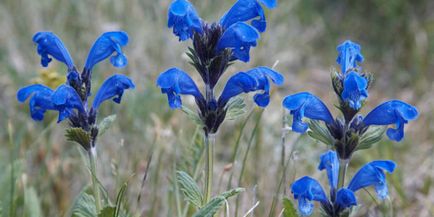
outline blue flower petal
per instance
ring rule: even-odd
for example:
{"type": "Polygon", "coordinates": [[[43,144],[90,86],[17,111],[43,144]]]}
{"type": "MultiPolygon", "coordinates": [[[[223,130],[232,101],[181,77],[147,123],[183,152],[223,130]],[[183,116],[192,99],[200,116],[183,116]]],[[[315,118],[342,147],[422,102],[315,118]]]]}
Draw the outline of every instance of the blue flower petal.
{"type": "Polygon", "coordinates": [[[341,71],[343,74],[347,73],[350,69],[354,69],[357,68],[357,62],[363,62],[364,59],[361,53],[361,46],[349,40],[347,40],[341,44],[337,47],[338,55],[336,62],[340,65],[341,65],[341,71]]]}
{"type": "Polygon", "coordinates": [[[101,35],[95,42],[89,52],[85,65],[85,69],[91,71],[94,66],[99,62],[111,56],[110,61],[114,67],[124,67],[127,63],[127,59],[122,51],[121,47],[127,45],[128,41],[128,36],[126,32],[120,31],[114,32],[106,32],[101,35]],[[115,54],[112,56],[113,52],[115,54]]]}
{"type": "Polygon", "coordinates": [[[354,192],[362,188],[371,186],[375,187],[377,194],[380,199],[384,199],[388,194],[386,179],[383,169],[384,170],[392,174],[395,169],[396,165],[393,161],[385,160],[379,160],[377,161],[373,161],[363,166],[353,177],[349,185],[348,184],[348,188],[354,192]]]}
{"type": "Polygon", "coordinates": [[[346,75],[344,82],[342,96],[341,96],[344,101],[349,103],[349,106],[355,110],[359,110],[362,106],[362,102],[368,97],[367,84],[368,84],[367,79],[361,76],[357,73],[353,71],[346,75]]]}
{"type": "Polygon", "coordinates": [[[194,7],[189,1],[185,0],[174,0],[171,4],[168,11],[168,27],[171,28],[173,27],[173,33],[178,36],[180,41],[186,40],[190,38],[194,35],[194,32],[202,33],[203,32],[202,28],[202,24],[201,20],[196,11],[194,7]]]}
{"type": "Polygon", "coordinates": [[[317,97],[307,92],[303,92],[285,97],[282,103],[285,108],[291,111],[293,118],[292,130],[296,132],[303,133],[308,129],[308,124],[302,122],[302,118],[305,117],[316,120],[321,120],[329,124],[333,123],[333,117],[325,104],[317,97]]]}
{"type": "Polygon", "coordinates": [[[284,81],[284,77],[279,73],[275,71],[270,68],[261,66],[250,70],[246,72],[240,72],[232,76],[228,81],[219,98],[218,105],[223,106],[233,97],[238,95],[242,93],[246,93],[261,90],[264,92],[259,93],[254,96],[254,100],[257,105],[261,107],[266,107],[269,103],[269,93],[270,85],[268,79],[271,79],[274,84],[278,85],[282,85],[284,81]]]}
{"type": "Polygon", "coordinates": [[[365,117],[363,121],[365,125],[385,125],[396,124],[396,129],[390,128],[387,130],[387,134],[390,139],[396,141],[400,141],[404,136],[404,126],[408,121],[416,119],[418,116],[418,112],[417,108],[411,105],[401,101],[397,100],[392,100],[381,104],[374,109],[365,117]]]}
{"type": "Polygon", "coordinates": [[[30,97],[29,105],[30,109],[31,116],[35,121],[39,121],[43,120],[45,112],[48,110],[55,110],[54,103],[53,105],[51,98],[54,91],[49,88],[40,84],[35,84],[24,87],[18,90],[17,97],[18,101],[22,103],[26,101],[30,97]]]}
{"type": "Polygon", "coordinates": [[[58,36],[51,32],[37,32],[33,37],[33,42],[37,44],[37,51],[41,58],[41,66],[47,67],[51,60],[50,56],[63,63],[67,65],[70,70],[74,68],[74,64],[72,59],[67,49],[63,43],[58,36]]]}
{"type": "Polygon", "coordinates": [[[195,96],[196,100],[203,100],[203,96],[200,92],[195,83],[188,74],[181,70],[177,68],[172,68],[160,74],[157,80],[157,84],[161,89],[163,93],[167,94],[169,102],[170,107],[173,109],[181,108],[182,104],[180,94],[195,96]]]}
{"type": "Polygon", "coordinates": [[[306,176],[295,181],[291,186],[291,190],[294,197],[298,202],[298,209],[301,214],[305,216],[311,215],[314,207],[312,201],[317,201],[327,203],[328,201],[327,197],[323,189],[316,179],[306,176]]]}
{"type": "MultiPolygon", "coordinates": [[[[252,20],[251,25],[255,27],[259,32],[264,32],[266,28],[266,21],[264,11],[262,7],[257,0],[238,0],[220,20],[220,24],[225,28],[228,28],[232,25],[239,22],[243,22],[247,21],[252,20]],[[260,19],[253,19],[257,17],[260,19]]],[[[275,1],[265,0],[260,0],[267,6],[276,6],[275,1]]]]}
{"type": "Polygon", "coordinates": [[[341,190],[340,188],[336,195],[336,199],[335,203],[341,208],[344,209],[353,206],[357,205],[357,200],[353,191],[350,190],[345,188],[342,188],[341,190]]]}
{"type": "Polygon", "coordinates": [[[92,107],[95,110],[97,110],[103,101],[113,98],[113,102],[120,103],[124,90],[129,89],[134,89],[135,87],[134,83],[131,80],[131,79],[124,75],[120,74],[115,74],[105,80],[95,96],[92,107]]]}
{"type": "Polygon", "coordinates": [[[259,34],[256,29],[249,25],[244,23],[239,22],[230,26],[223,34],[219,40],[217,44],[217,51],[220,51],[224,49],[228,48],[232,49],[232,54],[234,58],[246,62],[250,60],[249,52],[251,46],[255,47],[257,45],[257,41],[259,37],[259,34]]]}
{"type": "Polygon", "coordinates": [[[330,185],[333,190],[337,188],[339,171],[339,160],[337,155],[335,151],[330,150],[320,156],[320,163],[318,167],[319,170],[323,170],[326,169],[328,178],[330,185]]]}
{"type": "Polygon", "coordinates": [[[56,110],[60,111],[59,112],[58,123],[69,117],[73,114],[73,109],[75,109],[79,111],[80,112],[85,112],[85,110],[83,106],[83,103],[79,95],[76,91],[75,89],[68,85],[64,84],[60,86],[59,86],[53,94],[52,97],[52,101],[55,106],[56,110]]]}

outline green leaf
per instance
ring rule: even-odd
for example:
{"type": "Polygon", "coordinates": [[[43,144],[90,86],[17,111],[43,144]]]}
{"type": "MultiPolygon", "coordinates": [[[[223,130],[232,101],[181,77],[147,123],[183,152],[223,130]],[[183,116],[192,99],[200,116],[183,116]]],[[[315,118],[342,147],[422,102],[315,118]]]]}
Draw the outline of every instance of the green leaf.
{"type": "Polygon", "coordinates": [[[246,105],[242,97],[238,96],[230,99],[230,100],[226,106],[226,111],[227,109],[226,115],[226,119],[231,120],[235,120],[237,119],[246,113],[246,105]]]}
{"type": "Polygon", "coordinates": [[[66,137],[68,141],[76,142],[82,146],[85,150],[90,150],[88,149],[92,146],[90,144],[91,138],[90,134],[82,129],[83,128],[67,128],[66,131],[65,137],[66,137]]]}
{"type": "Polygon", "coordinates": [[[297,211],[294,207],[293,203],[287,198],[284,198],[283,201],[283,206],[284,210],[283,213],[283,217],[296,217],[298,216],[297,211]]]}
{"type": "Polygon", "coordinates": [[[26,213],[28,217],[42,217],[42,211],[40,205],[40,201],[34,188],[32,187],[26,187],[24,190],[24,202],[26,213]]]}
{"type": "Polygon", "coordinates": [[[102,209],[98,215],[98,217],[115,217],[116,208],[111,206],[107,206],[102,209]]]}
{"type": "Polygon", "coordinates": [[[186,113],[189,119],[190,119],[198,125],[201,126],[203,126],[203,123],[201,119],[196,112],[193,112],[192,110],[185,106],[182,106],[181,110],[185,113],[186,113]]]}
{"type": "Polygon", "coordinates": [[[101,135],[105,133],[107,129],[109,129],[112,125],[113,123],[116,119],[116,114],[114,114],[106,117],[99,123],[98,128],[98,134],[101,135]]]}
{"type": "Polygon", "coordinates": [[[97,216],[95,204],[95,200],[93,196],[89,194],[84,191],[82,191],[78,198],[73,206],[72,217],[93,217],[97,216]]]}
{"type": "Polygon", "coordinates": [[[372,145],[376,143],[382,139],[383,135],[387,128],[388,127],[380,126],[370,126],[367,130],[361,137],[359,141],[359,143],[356,149],[357,150],[368,149],[372,147],[372,145]]]}
{"type": "Polygon", "coordinates": [[[216,212],[223,206],[225,202],[228,198],[236,195],[244,191],[244,188],[236,188],[225,192],[215,197],[202,208],[196,212],[193,216],[194,217],[213,217],[216,212]]]}
{"type": "Polygon", "coordinates": [[[177,171],[176,174],[176,178],[181,190],[186,198],[186,200],[193,204],[194,205],[199,208],[202,206],[203,202],[203,195],[200,189],[197,185],[194,179],[186,173],[182,171],[177,171]]]}
{"type": "Polygon", "coordinates": [[[315,120],[311,120],[309,124],[309,128],[308,135],[313,138],[313,139],[318,140],[329,146],[334,144],[334,139],[325,125],[325,124],[319,121],[315,120]]]}

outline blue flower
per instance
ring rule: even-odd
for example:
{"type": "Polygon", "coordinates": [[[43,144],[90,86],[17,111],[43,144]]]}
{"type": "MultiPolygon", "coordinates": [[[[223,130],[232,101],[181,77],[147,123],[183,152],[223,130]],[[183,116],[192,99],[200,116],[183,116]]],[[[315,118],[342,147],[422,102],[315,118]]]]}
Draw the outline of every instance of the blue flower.
{"type": "Polygon", "coordinates": [[[355,110],[359,110],[362,106],[362,102],[368,97],[368,93],[367,89],[368,83],[366,78],[361,76],[357,73],[353,71],[346,75],[344,82],[342,95],[341,96],[344,101],[349,103],[349,106],[355,110]]]}
{"type": "Polygon", "coordinates": [[[79,95],[76,91],[75,89],[68,85],[64,84],[59,86],[53,94],[51,100],[54,105],[59,112],[59,114],[58,123],[70,117],[74,114],[73,113],[74,109],[82,113],[86,112],[83,106],[83,103],[79,95]]]}
{"type": "Polygon", "coordinates": [[[383,160],[379,160],[377,161],[373,161],[363,166],[353,177],[349,185],[348,184],[348,188],[354,192],[362,188],[373,186],[375,189],[379,198],[384,200],[388,195],[388,190],[386,181],[386,177],[383,170],[388,171],[386,172],[392,173],[397,165],[393,161],[383,160]]]}
{"type": "Polygon", "coordinates": [[[336,62],[341,65],[341,73],[346,74],[349,70],[358,68],[357,67],[357,62],[362,62],[364,59],[361,53],[361,49],[360,45],[349,40],[347,40],[337,47],[338,55],[336,62]]]}
{"type": "Polygon", "coordinates": [[[262,93],[258,93],[254,96],[254,100],[257,105],[262,107],[266,107],[269,103],[269,88],[270,90],[269,78],[275,85],[282,85],[284,81],[283,76],[277,72],[267,67],[258,67],[245,72],[240,72],[232,76],[228,81],[219,98],[218,103],[221,106],[225,106],[229,99],[242,93],[246,93],[260,90],[264,91],[262,93]]]}
{"type": "Polygon", "coordinates": [[[328,124],[333,123],[334,119],[327,107],[319,98],[307,92],[303,92],[285,97],[282,103],[285,108],[288,109],[293,116],[292,130],[296,132],[303,133],[308,129],[308,125],[302,121],[302,118],[305,117],[315,120],[321,120],[328,124]]]}
{"type": "Polygon", "coordinates": [[[336,199],[335,204],[336,204],[340,207],[338,208],[344,209],[353,206],[357,205],[357,200],[353,191],[350,190],[345,188],[340,188],[336,195],[336,199]]]}
{"type": "MultiPolygon", "coordinates": [[[[244,22],[252,20],[251,25],[255,27],[259,32],[264,32],[266,28],[266,23],[264,11],[263,9],[257,0],[238,0],[220,20],[220,24],[224,27],[227,28],[233,24],[239,22],[244,22]],[[258,17],[260,19],[253,19],[258,17]]],[[[273,8],[277,6],[277,0],[259,0],[269,8],[273,8]]]]}
{"type": "Polygon", "coordinates": [[[52,95],[54,91],[50,89],[50,88],[40,84],[33,84],[19,89],[17,93],[17,97],[18,101],[22,103],[26,101],[30,97],[29,105],[31,117],[36,121],[40,121],[43,120],[45,112],[48,110],[57,110],[51,100],[52,95]]]}
{"type": "Polygon", "coordinates": [[[305,176],[295,181],[291,186],[291,190],[293,194],[295,199],[298,200],[298,209],[302,216],[308,216],[312,214],[314,206],[312,201],[316,201],[324,203],[328,203],[328,199],[323,189],[317,180],[307,176],[305,176]]]}
{"type": "Polygon", "coordinates": [[[194,96],[198,100],[203,100],[203,97],[195,83],[188,74],[181,70],[177,68],[172,68],[162,73],[161,73],[157,79],[157,84],[161,89],[162,93],[167,94],[170,107],[173,109],[177,109],[182,107],[181,94],[186,95],[190,95],[194,96]]]}
{"type": "Polygon", "coordinates": [[[193,37],[194,32],[202,33],[202,24],[201,20],[196,11],[194,7],[189,1],[185,0],[174,0],[171,4],[169,8],[168,15],[168,27],[171,28],[173,27],[173,33],[178,36],[180,41],[183,41],[193,37]]]}
{"type": "Polygon", "coordinates": [[[63,63],[67,65],[68,69],[71,70],[75,67],[72,59],[67,49],[63,43],[58,36],[51,32],[37,32],[33,37],[33,42],[37,44],[37,51],[41,58],[41,66],[47,67],[52,60],[50,56],[63,63]]]}
{"type": "Polygon", "coordinates": [[[100,88],[96,94],[95,99],[94,97],[92,108],[97,111],[99,107],[102,102],[109,99],[113,98],[113,101],[119,104],[121,100],[124,90],[129,89],[134,89],[135,87],[134,83],[126,76],[121,74],[115,74],[105,80],[100,88]]]}
{"type": "Polygon", "coordinates": [[[337,155],[336,152],[330,150],[320,156],[320,163],[318,167],[319,170],[322,170],[326,169],[329,182],[330,185],[333,192],[337,187],[338,183],[339,167],[339,160],[337,155]]]}
{"type": "Polygon", "coordinates": [[[238,22],[229,27],[223,34],[218,42],[217,47],[218,52],[227,48],[231,48],[233,53],[233,57],[240,60],[247,63],[250,59],[249,55],[250,47],[255,47],[257,43],[256,42],[260,36],[256,29],[244,23],[238,22]]]}
{"type": "Polygon", "coordinates": [[[127,63],[127,59],[123,52],[122,53],[121,47],[126,45],[128,42],[128,37],[127,33],[120,31],[115,32],[106,32],[101,35],[95,42],[90,50],[84,67],[88,70],[92,70],[93,66],[99,62],[107,58],[116,52],[116,54],[111,57],[110,61],[114,67],[124,67],[127,63]]]}
{"type": "Polygon", "coordinates": [[[374,109],[364,118],[363,123],[368,126],[371,125],[386,125],[395,124],[397,129],[389,128],[387,131],[387,136],[392,140],[397,141],[401,141],[404,136],[404,125],[408,123],[408,121],[416,119],[418,116],[418,112],[417,108],[411,105],[401,101],[397,100],[392,100],[381,104],[374,109]]]}

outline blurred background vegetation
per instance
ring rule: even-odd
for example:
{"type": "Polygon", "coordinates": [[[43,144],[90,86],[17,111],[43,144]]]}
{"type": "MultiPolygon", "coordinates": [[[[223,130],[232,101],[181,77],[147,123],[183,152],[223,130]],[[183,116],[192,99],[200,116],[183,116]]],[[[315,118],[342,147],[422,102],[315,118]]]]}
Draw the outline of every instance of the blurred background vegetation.
{"type": "MultiPolygon", "coordinates": [[[[99,86],[103,78],[115,72],[124,73],[132,77],[138,87],[133,91],[128,91],[121,105],[105,104],[101,116],[117,113],[118,117],[114,125],[98,142],[98,176],[112,198],[123,183],[128,182],[126,207],[136,216],[175,216],[178,195],[172,181],[175,168],[191,172],[200,159],[201,141],[194,124],[180,111],[170,111],[166,98],[155,86],[155,77],[167,68],[175,66],[191,72],[199,82],[199,77],[188,64],[185,52],[189,42],[179,43],[166,24],[167,7],[171,0],[104,0],[96,1],[74,0],[1,0],[0,5],[0,211],[4,216],[65,216],[79,192],[91,181],[86,167],[82,162],[78,145],[66,141],[63,135],[67,123],[57,124],[55,114],[50,113],[43,122],[35,123],[29,116],[27,104],[17,104],[16,95],[17,88],[39,81],[55,86],[62,81],[66,70],[62,64],[54,63],[47,69],[41,68],[32,39],[34,32],[48,30],[58,34],[67,46],[78,67],[83,64],[93,41],[104,31],[121,29],[127,31],[131,40],[125,51],[130,64],[124,69],[116,69],[106,62],[99,64],[94,73],[94,83],[99,86]],[[146,172],[147,178],[141,187],[146,172]]],[[[406,126],[406,139],[399,144],[384,139],[371,149],[357,152],[350,166],[350,176],[361,165],[372,159],[392,159],[398,163],[398,170],[390,177],[390,199],[382,203],[370,197],[368,191],[359,192],[361,206],[357,216],[434,216],[434,159],[433,154],[434,132],[434,35],[434,0],[368,0],[362,1],[280,0],[278,8],[267,12],[268,29],[252,52],[252,61],[248,64],[236,63],[228,71],[225,76],[260,65],[270,66],[279,61],[276,69],[284,74],[286,81],[284,86],[273,91],[271,104],[263,113],[249,102],[249,109],[243,117],[235,121],[226,121],[219,134],[216,147],[215,192],[223,191],[228,185],[245,187],[246,191],[238,198],[240,217],[258,201],[254,216],[278,216],[281,210],[281,197],[290,197],[289,184],[297,177],[311,175],[325,181],[325,174],[316,170],[320,153],[326,150],[326,146],[289,131],[285,144],[281,145],[282,120],[285,115],[279,103],[284,96],[301,91],[309,91],[318,95],[332,108],[335,101],[330,82],[330,71],[336,68],[336,46],[347,38],[361,44],[365,60],[362,64],[363,69],[373,73],[376,79],[367,104],[362,112],[366,113],[380,102],[393,98],[401,99],[416,105],[420,111],[420,118],[406,126]],[[284,174],[281,165],[287,158],[290,163],[284,174]],[[240,177],[242,161],[246,158],[246,169],[240,177]],[[235,151],[236,139],[241,135],[239,150],[235,151]],[[277,189],[283,173],[285,178],[281,190],[277,189]],[[275,197],[278,201],[274,211],[270,211],[275,197]]],[[[210,21],[217,20],[235,1],[192,0],[202,18],[210,21]]],[[[235,199],[230,200],[230,209],[235,210],[235,199]]],[[[193,100],[184,100],[186,105],[194,106],[193,100]]]]}

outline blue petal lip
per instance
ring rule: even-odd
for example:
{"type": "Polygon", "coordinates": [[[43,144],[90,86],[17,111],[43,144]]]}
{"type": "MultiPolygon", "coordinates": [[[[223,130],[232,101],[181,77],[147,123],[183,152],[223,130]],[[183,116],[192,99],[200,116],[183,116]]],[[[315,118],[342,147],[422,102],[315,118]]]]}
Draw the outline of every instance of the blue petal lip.
{"type": "MultiPolygon", "coordinates": [[[[266,22],[265,15],[263,9],[257,0],[238,0],[222,17],[220,20],[220,24],[225,28],[229,28],[232,25],[239,22],[244,22],[252,20],[251,25],[255,27],[259,32],[264,32],[266,28],[266,22]],[[253,19],[258,17],[260,19],[253,19]]],[[[263,4],[264,2],[266,6],[273,6],[274,1],[266,0],[262,0],[263,4]]]]}
{"type": "Polygon", "coordinates": [[[136,87],[135,86],[131,79],[126,76],[122,74],[115,74],[105,80],[95,96],[92,107],[94,110],[98,110],[98,109],[102,102],[103,102],[109,99],[113,98],[113,102],[120,103],[122,97],[125,90],[128,89],[133,89],[136,87]]]}
{"type": "Polygon", "coordinates": [[[292,130],[296,132],[303,133],[308,129],[308,124],[303,122],[302,119],[305,117],[315,120],[321,120],[329,124],[333,123],[334,121],[333,117],[325,104],[317,97],[307,92],[303,92],[291,95],[284,98],[282,104],[286,109],[290,110],[291,114],[293,115],[293,119],[292,130]]]}
{"type": "Polygon", "coordinates": [[[55,106],[56,110],[60,111],[59,112],[58,123],[68,118],[72,115],[73,115],[73,110],[75,109],[82,113],[85,112],[85,108],[83,107],[83,103],[80,97],[76,91],[75,89],[68,85],[64,84],[60,86],[59,86],[53,94],[52,97],[52,101],[55,106]]]}
{"type": "Polygon", "coordinates": [[[333,189],[337,189],[339,170],[339,160],[337,155],[335,151],[330,150],[320,156],[320,163],[318,167],[319,170],[323,170],[326,169],[330,185],[333,189]]]}
{"type": "Polygon", "coordinates": [[[260,0],[262,4],[263,3],[267,7],[271,9],[277,7],[277,0],[260,0]]]}
{"type": "Polygon", "coordinates": [[[295,181],[291,186],[291,190],[294,197],[298,202],[298,209],[301,214],[305,216],[311,215],[314,207],[312,201],[317,201],[325,203],[329,203],[327,197],[323,189],[317,180],[307,176],[305,176],[295,181]]]}
{"type": "Polygon", "coordinates": [[[383,172],[386,171],[392,174],[397,165],[393,161],[387,160],[376,160],[378,161],[373,161],[364,165],[353,177],[348,187],[351,191],[355,192],[362,188],[372,186],[375,188],[380,199],[384,199],[388,193],[385,173],[383,172]]]}
{"type": "Polygon", "coordinates": [[[163,93],[167,94],[169,103],[171,109],[176,109],[181,108],[182,104],[181,95],[190,95],[194,96],[198,100],[202,101],[204,100],[203,96],[197,87],[195,83],[189,75],[183,71],[177,68],[171,68],[166,71],[160,74],[157,79],[157,84],[161,89],[163,93]]]}
{"type": "Polygon", "coordinates": [[[37,44],[37,51],[41,58],[41,66],[47,67],[51,60],[50,56],[63,63],[67,65],[68,69],[74,68],[74,64],[70,54],[65,46],[61,40],[58,36],[51,32],[37,32],[33,37],[33,42],[37,44]]]}
{"type": "Polygon", "coordinates": [[[113,66],[118,67],[124,67],[127,63],[127,59],[122,51],[122,47],[128,44],[128,33],[121,31],[116,31],[114,32],[106,32],[101,35],[95,42],[89,52],[85,65],[85,69],[91,71],[94,66],[101,61],[111,56],[110,62],[111,62],[113,66]]]}
{"type": "Polygon", "coordinates": [[[368,83],[367,79],[361,76],[357,73],[353,71],[349,73],[345,76],[345,77],[342,95],[341,94],[342,99],[346,102],[348,102],[349,106],[355,110],[359,110],[362,106],[363,101],[368,97],[368,93],[367,88],[368,83]]]}
{"type": "Polygon", "coordinates": [[[234,75],[229,79],[224,88],[219,98],[218,102],[219,106],[225,106],[228,101],[233,97],[238,95],[242,93],[245,93],[262,90],[262,93],[257,93],[254,97],[255,103],[259,106],[264,107],[269,104],[269,88],[270,90],[269,78],[275,85],[282,85],[284,81],[284,77],[278,72],[272,69],[267,67],[262,66],[260,67],[254,68],[246,72],[240,72],[234,75]]]}
{"type": "Polygon", "coordinates": [[[399,100],[393,100],[382,103],[374,109],[364,118],[363,123],[368,126],[371,125],[386,125],[395,124],[397,129],[390,128],[387,130],[387,134],[390,139],[396,141],[401,141],[404,136],[404,125],[408,123],[408,122],[417,118],[419,113],[416,107],[399,100]]]}
{"type": "Polygon", "coordinates": [[[232,25],[227,29],[225,31],[219,40],[217,44],[217,51],[220,51],[224,49],[228,48],[232,49],[232,52],[235,59],[238,59],[244,62],[248,62],[250,59],[249,52],[251,47],[255,47],[260,36],[256,29],[249,25],[244,23],[239,22],[232,25]]]}
{"type": "Polygon", "coordinates": [[[55,107],[51,99],[53,92],[50,88],[40,84],[34,84],[22,88],[18,90],[17,95],[17,100],[22,103],[26,101],[30,97],[29,104],[31,117],[36,121],[40,121],[43,120],[45,112],[48,110],[55,110],[55,107]]]}
{"type": "Polygon", "coordinates": [[[203,33],[202,26],[202,22],[196,11],[194,7],[189,1],[185,0],[174,0],[169,7],[168,14],[168,27],[171,28],[173,27],[173,33],[178,36],[180,41],[184,41],[193,37],[194,32],[203,33]]]}
{"type": "Polygon", "coordinates": [[[340,188],[342,189],[339,189],[336,195],[336,199],[335,203],[342,209],[357,205],[357,200],[353,191],[350,190],[345,188],[340,188]]]}
{"type": "Polygon", "coordinates": [[[349,40],[347,40],[338,46],[337,45],[338,56],[336,60],[336,61],[340,66],[341,64],[341,72],[345,74],[348,70],[352,69],[357,68],[357,62],[363,62],[364,59],[361,53],[361,47],[360,45],[349,40]]]}

